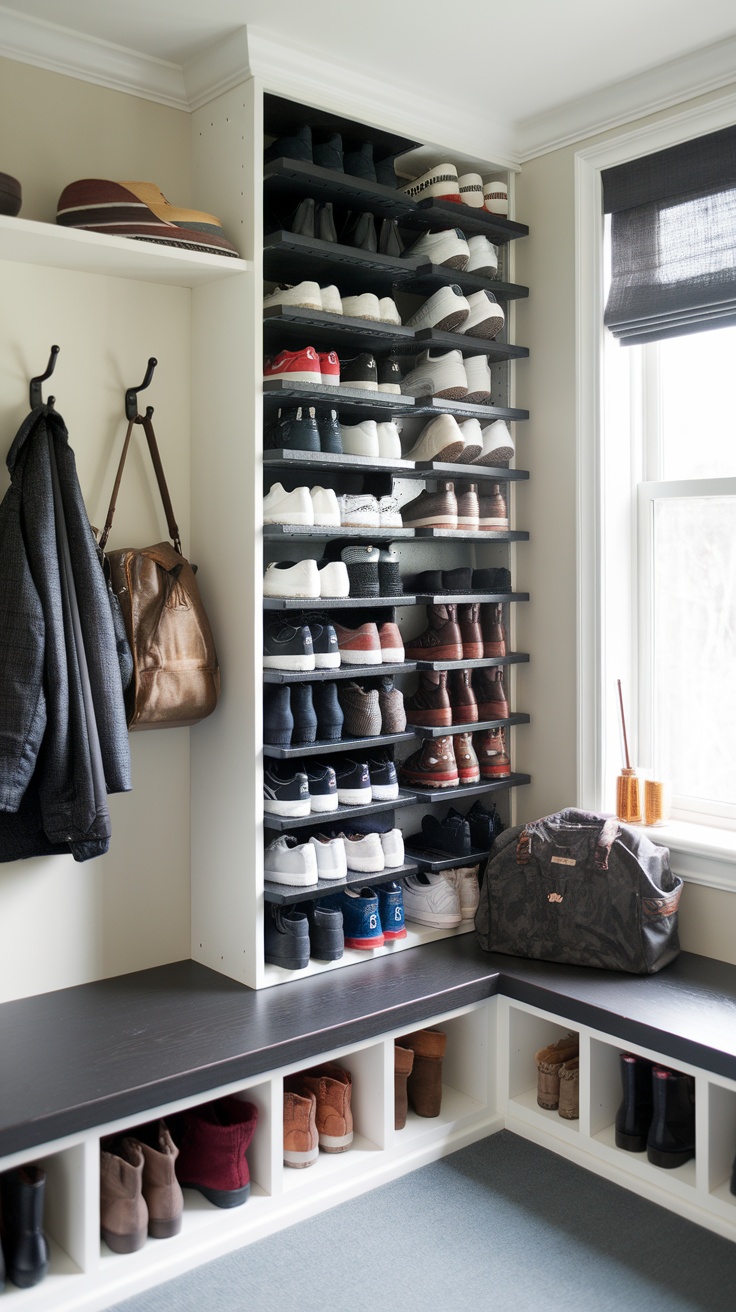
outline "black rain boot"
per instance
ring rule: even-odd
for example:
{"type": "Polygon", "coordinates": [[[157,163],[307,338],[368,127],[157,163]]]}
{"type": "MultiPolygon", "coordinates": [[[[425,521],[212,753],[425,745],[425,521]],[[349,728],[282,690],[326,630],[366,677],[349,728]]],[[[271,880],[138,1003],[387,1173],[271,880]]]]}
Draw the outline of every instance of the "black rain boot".
{"type": "Polygon", "coordinates": [[[647,1157],[652,1164],[670,1169],[679,1167],[695,1156],[695,1090],[694,1077],[686,1074],[655,1066],[652,1071],[653,1117],[647,1141],[647,1157]]]}
{"type": "Polygon", "coordinates": [[[8,1279],[20,1288],[28,1288],[40,1282],[47,1273],[49,1258],[48,1244],[43,1231],[43,1221],[46,1175],[40,1167],[31,1164],[4,1173],[0,1179],[0,1193],[3,1223],[3,1242],[8,1279]]]}
{"type": "Polygon", "coordinates": [[[645,1152],[647,1145],[647,1138],[652,1120],[652,1062],[630,1053],[620,1053],[620,1066],[623,1091],[623,1100],[617,1112],[615,1124],[615,1141],[618,1148],[633,1152],[645,1152]]]}

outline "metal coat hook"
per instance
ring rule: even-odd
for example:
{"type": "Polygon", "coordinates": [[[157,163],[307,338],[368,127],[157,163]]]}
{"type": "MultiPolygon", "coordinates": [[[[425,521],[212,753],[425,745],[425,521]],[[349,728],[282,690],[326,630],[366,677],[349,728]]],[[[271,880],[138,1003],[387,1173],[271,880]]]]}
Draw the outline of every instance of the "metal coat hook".
{"type": "MultiPolygon", "coordinates": [[[[157,358],[149,357],[146,373],[142,383],[137,387],[132,387],[126,390],[125,395],[125,412],[128,420],[134,420],[138,413],[137,393],[145,389],[150,385],[157,362],[157,358]]],[[[153,413],[153,407],[147,407],[151,414],[153,413]]]]}
{"type": "MultiPolygon", "coordinates": [[[[43,374],[32,378],[29,385],[30,405],[31,409],[44,405],[41,384],[53,374],[60,349],[59,345],[52,345],[46,370],[43,374]]],[[[47,403],[49,407],[54,407],[55,397],[50,396],[47,403]]]]}

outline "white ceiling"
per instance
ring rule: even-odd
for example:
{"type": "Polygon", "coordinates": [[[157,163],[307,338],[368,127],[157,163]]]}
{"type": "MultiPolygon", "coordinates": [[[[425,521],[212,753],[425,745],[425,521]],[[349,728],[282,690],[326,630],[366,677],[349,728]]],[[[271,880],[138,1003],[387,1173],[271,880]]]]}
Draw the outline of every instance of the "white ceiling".
{"type": "Polygon", "coordinates": [[[334,60],[343,77],[347,66],[449,105],[455,100],[476,114],[499,118],[517,128],[605,87],[650,74],[655,68],[700,51],[698,80],[707,84],[709,67],[714,69],[713,82],[725,83],[723,43],[736,37],[736,11],[732,0],[620,0],[601,7],[585,0],[465,0],[456,7],[447,0],[370,0],[369,5],[349,0],[173,0],[19,0],[6,7],[27,18],[57,25],[182,67],[209,47],[246,25],[277,42],[284,33],[291,49],[302,47],[322,60],[334,60]]]}

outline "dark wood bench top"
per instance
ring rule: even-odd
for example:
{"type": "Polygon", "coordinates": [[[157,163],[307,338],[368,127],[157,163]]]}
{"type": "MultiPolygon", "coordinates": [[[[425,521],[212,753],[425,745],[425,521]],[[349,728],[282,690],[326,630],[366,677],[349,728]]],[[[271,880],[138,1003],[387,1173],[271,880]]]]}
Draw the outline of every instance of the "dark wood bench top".
{"type": "Polygon", "coordinates": [[[483,953],[472,935],[465,935],[287,984],[255,992],[193,962],[186,961],[0,1005],[0,1157],[120,1118],[144,1119],[148,1109],[177,1099],[207,1094],[219,1086],[293,1064],[307,1063],[323,1051],[364,1041],[393,1029],[415,1029],[431,1017],[500,993],[603,1031],[620,1041],[655,1049],[674,1062],[683,1061],[736,1080],[736,967],[685,953],[659,975],[643,978],[483,953]]]}

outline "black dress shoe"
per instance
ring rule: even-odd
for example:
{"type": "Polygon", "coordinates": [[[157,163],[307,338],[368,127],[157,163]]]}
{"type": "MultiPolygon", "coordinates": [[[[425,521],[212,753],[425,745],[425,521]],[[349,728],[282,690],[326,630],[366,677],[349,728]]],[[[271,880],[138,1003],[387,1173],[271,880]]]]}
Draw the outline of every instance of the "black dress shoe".
{"type": "Polygon", "coordinates": [[[277,139],[264,151],[264,162],[269,163],[282,157],[309,162],[313,162],[311,128],[307,125],[302,125],[294,135],[288,135],[277,139]]]}
{"type": "Polygon", "coordinates": [[[343,147],[342,138],[339,132],[325,136],[319,141],[313,141],[312,153],[314,163],[324,168],[339,172],[344,172],[343,147]]]}
{"type": "Polygon", "coordinates": [[[371,143],[367,142],[361,144],[358,148],[344,152],[344,169],[347,174],[372,182],[377,182],[376,169],[373,156],[373,148],[371,143]]]}

